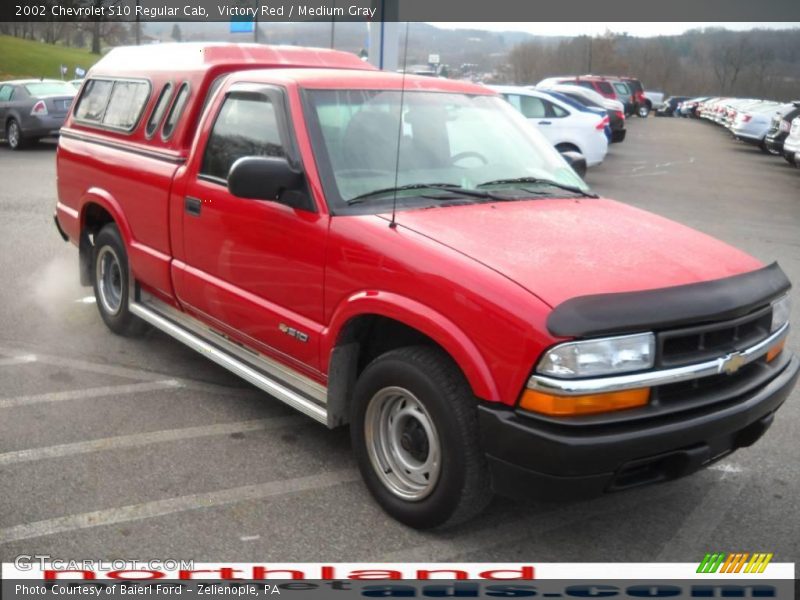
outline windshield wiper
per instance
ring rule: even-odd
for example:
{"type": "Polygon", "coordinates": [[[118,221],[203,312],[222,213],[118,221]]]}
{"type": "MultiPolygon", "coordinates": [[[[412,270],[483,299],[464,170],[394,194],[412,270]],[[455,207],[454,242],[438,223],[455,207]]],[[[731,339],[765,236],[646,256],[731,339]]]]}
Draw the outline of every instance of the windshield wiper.
{"type": "MultiPolygon", "coordinates": [[[[565,184],[552,180],[544,178],[530,177],[512,178],[500,179],[484,182],[475,187],[480,188],[495,185],[526,183],[541,184],[551,186],[589,198],[599,198],[599,196],[593,193],[585,191],[578,187],[565,184]]],[[[534,193],[539,193],[533,190],[525,190],[534,193]]]]}
{"type": "MultiPolygon", "coordinates": [[[[368,192],[347,200],[347,204],[350,205],[361,203],[372,197],[388,194],[401,191],[424,189],[434,189],[470,197],[499,200],[507,200],[507,198],[496,195],[488,191],[484,191],[464,188],[455,184],[445,183],[414,183],[400,186],[384,188],[368,192]]],[[[438,198],[430,196],[424,196],[428,198],[438,199],[438,198]]]]}

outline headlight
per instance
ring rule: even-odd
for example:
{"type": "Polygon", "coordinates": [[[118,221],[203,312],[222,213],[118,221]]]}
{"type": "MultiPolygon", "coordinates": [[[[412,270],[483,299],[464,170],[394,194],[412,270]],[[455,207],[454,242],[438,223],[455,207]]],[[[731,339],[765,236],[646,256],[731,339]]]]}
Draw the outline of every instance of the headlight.
{"type": "Polygon", "coordinates": [[[648,369],[653,367],[655,354],[655,336],[651,333],[645,333],[618,337],[569,342],[556,346],[545,352],[538,365],[536,371],[540,374],[564,378],[572,378],[618,374],[648,369]]]}
{"type": "Polygon", "coordinates": [[[787,294],[772,303],[772,318],[770,330],[771,333],[776,331],[789,322],[789,320],[791,309],[791,300],[789,294],[787,294]]]}

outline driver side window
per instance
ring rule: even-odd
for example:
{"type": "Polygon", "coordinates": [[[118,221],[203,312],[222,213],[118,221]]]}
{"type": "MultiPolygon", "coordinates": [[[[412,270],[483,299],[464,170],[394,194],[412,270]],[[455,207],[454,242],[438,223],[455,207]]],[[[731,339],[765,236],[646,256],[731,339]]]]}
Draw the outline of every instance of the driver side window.
{"type": "Polygon", "coordinates": [[[205,150],[200,175],[222,182],[227,181],[229,171],[234,162],[242,157],[259,156],[284,157],[285,153],[280,137],[275,107],[269,99],[259,94],[236,94],[228,97],[224,102],[216,119],[205,150]]]}
{"type": "Polygon", "coordinates": [[[530,119],[539,118],[544,118],[546,115],[546,107],[544,101],[538,97],[528,96],[520,96],[520,110],[525,117],[530,119]]]}

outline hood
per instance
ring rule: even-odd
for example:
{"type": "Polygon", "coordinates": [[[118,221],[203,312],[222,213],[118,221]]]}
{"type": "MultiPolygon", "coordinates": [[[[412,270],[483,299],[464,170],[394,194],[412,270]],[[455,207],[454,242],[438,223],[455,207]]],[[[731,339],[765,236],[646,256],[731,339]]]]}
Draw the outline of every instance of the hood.
{"type": "Polygon", "coordinates": [[[553,307],[571,298],[590,294],[641,291],[718,279],[758,269],[763,266],[761,262],[733,247],[697,231],[656,215],[608,199],[546,199],[435,208],[397,213],[398,226],[421,234],[467,256],[512,280],[553,307]]]}

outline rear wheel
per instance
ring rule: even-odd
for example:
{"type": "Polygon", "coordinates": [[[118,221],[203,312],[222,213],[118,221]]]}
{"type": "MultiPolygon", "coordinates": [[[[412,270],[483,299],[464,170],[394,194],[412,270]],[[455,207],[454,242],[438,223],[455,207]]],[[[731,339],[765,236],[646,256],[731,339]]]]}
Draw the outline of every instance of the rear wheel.
{"type": "Polygon", "coordinates": [[[641,118],[645,118],[650,114],[651,107],[649,103],[645,103],[640,105],[639,104],[637,111],[637,115],[641,118]]]}
{"type": "Polygon", "coordinates": [[[382,508],[394,518],[412,527],[425,528],[456,524],[475,516],[487,505],[492,496],[485,458],[480,447],[477,419],[477,404],[465,379],[451,359],[439,349],[425,346],[416,346],[393,350],[379,357],[364,369],[356,385],[351,412],[351,439],[360,471],[370,491],[382,508]]]}
{"type": "Polygon", "coordinates": [[[15,150],[23,149],[26,145],[27,140],[23,136],[21,128],[18,122],[13,118],[7,123],[6,130],[6,139],[10,149],[15,150]]]}
{"type": "Polygon", "coordinates": [[[105,324],[116,334],[128,336],[139,336],[147,329],[146,324],[129,311],[129,278],[128,261],[124,243],[115,224],[109,223],[103,227],[94,239],[93,263],[93,286],[98,309],[105,324]]]}

